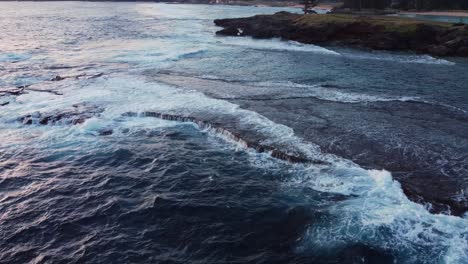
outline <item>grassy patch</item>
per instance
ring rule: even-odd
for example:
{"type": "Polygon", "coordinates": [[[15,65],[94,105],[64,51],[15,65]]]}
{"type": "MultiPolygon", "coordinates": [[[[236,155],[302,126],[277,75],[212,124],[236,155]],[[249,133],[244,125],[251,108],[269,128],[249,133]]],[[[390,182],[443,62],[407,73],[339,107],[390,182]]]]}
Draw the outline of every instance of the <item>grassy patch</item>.
{"type": "Polygon", "coordinates": [[[450,23],[428,21],[402,17],[390,16],[363,16],[343,14],[325,14],[321,15],[313,14],[308,15],[304,15],[296,19],[295,22],[297,26],[311,27],[326,24],[342,24],[344,25],[356,22],[366,22],[374,25],[383,26],[386,32],[414,32],[418,25],[424,24],[429,25],[443,27],[451,27],[450,23]]]}

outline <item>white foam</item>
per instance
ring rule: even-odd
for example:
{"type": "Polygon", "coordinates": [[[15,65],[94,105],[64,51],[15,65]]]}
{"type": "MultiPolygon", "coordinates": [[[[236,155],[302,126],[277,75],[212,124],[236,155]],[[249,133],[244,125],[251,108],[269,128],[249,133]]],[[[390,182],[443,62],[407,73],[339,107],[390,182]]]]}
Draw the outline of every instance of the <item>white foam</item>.
{"type": "Polygon", "coordinates": [[[146,64],[150,65],[154,65],[158,64],[158,68],[164,65],[159,62],[174,62],[183,59],[185,59],[191,56],[200,55],[208,50],[205,48],[193,48],[187,47],[185,48],[168,50],[164,52],[141,51],[127,52],[123,54],[117,56],[112,59],[119,62],[137,64],[141,66],[146,64]]]}
{"type": "MultiPolygon", "coordinates": [[[[363,93],[351,92],[344,89],[338,89],[329,87],[325,87],[321,85],[314,85],[300,84],[289,81],[279,82],[266,81],[264,82],[251,82],[247,84],[260,87],[267,87],[271,88],[273,87],[280,88],[285,87],[296,88],[284,95],[276,96],[275,99],[285,99],[293,97],[314,97],[318,99],[329,101],[345,103],[356,103],[379,102],[392,102],[396,101],[403,102],[414,102],[432,105],[450,109],[458,112],[467,113],[466,110],[455,106],[437,102],[430,101],[416,96],[401,96],[379,95],[374,95],[363,93]]],[[[212,79],[216,79],[213,76],[212,79]]]]}
{"type": "Polygon", "coordinates": [[[95,118],[91,118],[85,121],[83,124],[79,125],[79,128],[85,133],[99,134],[99,131],[107,127],[111,127],[109,126],[109,122],[107,122],[101,118],[93,117],[95,118]]]}
{"type": "MultiPolygon", "coordinates": [[[[248,128],[263,134],[272,143],[289,146],[313,158],[329,161],[331,166],[315,166],[291,165],[291,172],[295,176],[285,183],[286,186],[305,185],[320,191],[353,196],[348,199],[335,204],[329,211],[338,217],[322,229],[315,229],[315,225],[308,231],[303,248],[309,248],[314,246],[331,247],[338,245],[343,241],[351,241],[374,245],[391,250],[392,248],[404,249],[415,256],[422,257],[417,253],[418,245],[431,247],[444,263],[463,263],[468,261],[467,251],[468,220],[458,217],[430,214],[423,206],[409,201],[402,191],[400,184],[392,179],[390,173],[383,171],[366,171],[350,161],[331,155],[322,154],[319,148],[297,137],[291,128],[274,122],[257,113],[242,109],[237,105],[225,101],[210,98],[199,92],[183,90],[167,85],[153,82],[130,76],[112,74],[103,78],[88,80],[66,80],[54,83],[44,83],[50,88],[59,88],[64,97],[46,93],[32,93],[18,97],[17,101],[2,107],[4,115],[0,116],[2,127],[6,121],[14,120],[23,115],[38,111],[44,112],[63,109],[82,102],[104,107],[105,111],[98,117],[89,120],[77,127],[57,126],[38,127],[34,126],[29,127],[27,133],[23,130],[21,136],[28,134],[35,137],[53,137],[62,142],[64,137],[73,140],[93,140],[83,136],[108,126],[115,127],[117,121],[121,125],[132,127],[137,126],[167,126],[170,122],[166,121],[162,123],[154,119],[146,119],[139,121],[135,119],[122,120],[122,113],[152,111],[185,115],[201,112],[226,114],[238,118],[239,126],[248,128]],[[329,244],[323,243],[315,238],[324,238],[329,244]]],[[[6,137],[16,137],[18,133],[17,129],[15,133],[7,133],[6,137]]]]}
{"type": "Polygon", "coordinates": [[[450,66],[455,65],[455,63],[444,59],[439,58],[435,58],[429,55],[418,55],[402,54],[383,52],[384,51],[362,53],[355,51],[351,53],[342,54],[343,56],[357,59],[376,60],[389,61],[403,63],[423,64],[444,65],[450,66]]]}
{"type": "MultiPolygon", "coordinates": [[[[438,215],[430,214],[424,206],[410,201],[403,192],[399,183],[393,180],[390,172],[374,170],[367,171],[356,168],[351,170],[342,177],[330,177],[330,175],[341,175],[333,169],[329,174],[319,174],[315,172],[307,177],[301,176],[302,182],[296,178],[293,184],[306,184],[317,190],[356,196],[336,204],[331,211],[334,216],[326,226],[313,225],[307,233],[300,250],[311,250],[315,247],[330,250],[348,243],[361,243],[399,254],[396,261],[406,263],[466,263],[468,259],[468,221],[463,218],[445,215],[438,215]],[[328,182],[325,187],[322,186],[324,177],[328,182]]],[[[343,170],[338,166],[336,170],[343,170]]]]}
{"type": "Polygon", "coordinates": [[[285,87],[298,88],[291,91],[289,94],[277,97],[277,99],[292,97],[314,97],[320,99],[329,101],[349,103],[372,102],[378,102],[401,101],[403,102],[408,101],[417,101],[424,102],[419,97],[405,96],[394,96],[372,95],[363,93],[349,92],[346,91],[328,87],[324,87],[320,85],[312,85],[300,84],[289,81],[285,82],[262,82],[248,83],[251,85],[263,87],[285,87]]]}
{"type": "Polygon", "coordinates": [[[324,54],[331,55],[341,55],[334,51],[318,46],[310,44],[303,44],[298,42],[292,41],[282,41],[278,39],[254,39],[250,37],[222,37],[217,40],[222,44],[230,46],[239,46],[252,49],[266,50],[277,51],[291,51],[308,52],[324,54]]]}
{"type": "Polygon", "coordinates": [[[315,96],[320,99],[331,101],[350,103],[369,102],[378,102],[401,101],[416,101],[420,99],[416,97],[404,96],[399,97],[387,96],[381,96],[365,94],[365,93],[346,92],[331,88],[326,88],[319,85],[315,87],[315,96]]]}

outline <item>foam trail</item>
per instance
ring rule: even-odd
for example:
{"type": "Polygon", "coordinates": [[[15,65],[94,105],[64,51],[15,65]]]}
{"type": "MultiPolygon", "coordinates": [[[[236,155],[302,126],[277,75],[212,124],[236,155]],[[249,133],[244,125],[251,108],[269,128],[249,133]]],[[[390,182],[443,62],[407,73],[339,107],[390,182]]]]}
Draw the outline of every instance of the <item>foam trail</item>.
{"type": "Polygon", "coordinates": [[[429,55],[418,55],[400,54],[381,52],[373,52],[371,53],[356,53],[342,54],[343,56],[356,59],[371,60],[377,60],[404,63],[422,64],[441,65],[452,66],[457,63],[447,60],[433,57],[429,55]]]}
{"type": "MultiPolygon", "coordinates": [[[[343,91],[343,90],[324,86],[319,84],[315,85],[300,84],[289,81],[279,82],[265,81],[267,82],[248,82],[249,85],[260,87],[284,87],[297,88],[291,91],[288,95],[274,97],[276,100],[281,99],[307,97],[312,97],[323,100],[336,102],[347,103],[385,102],[391,102],[395,101],[404,102],[410,102],[426,104],[438,106],[450,109],[458,112],[467,113],[467,110],[455,106],[437,102],[433,102],[416,96],[401,96],[379,95],[374,95],[363,93],[351,92],[343,91]]],[[[208,79],[216,80],[216,78],[212,76],[208,76],[208,79]]]]}
{"type": "Polygon", "coordinates": [[[205,48],[190,48],[186,47],[188,48],[183,48],[183,51],[168,51],[163,53],[154,51],[155,52],[149,51],[142,51],[128,52],[114,57],[113,60],[120,62],[137,64],[139,65],[144,64],[153,65],[159,62],[173,62],[181,60],[192,56],[201,55],[208,50],[205,48]]]}
{"type": "Polygon", "coordinates": [[[229,46],[239,46],[248,48],[253,49],[265,50],[280,51],[291,51],[308,52],[324,54],[329,55],[341,55],[336,52],[319,46],[308,44],[303,44],[298,42],[292,41],[282,41],[278,39],[254,39],[250,37],[222,37],[224,38],[219,38],[219,42],[229,46]]]}
{"type": "Polygon", "coordinates": [[[379,102],[402,101],[402,102],[409,101],[415,101],[424,102],[417,97],[407,96],[394,96],[372,95],[363,93],[349,92],[333,88],[323,86],[318,84],[316,85],[312,85],[300,84],[289,81],[285,82],[258,82],[248,83],[251,85],[261,87],[283,87],[298,88],[295,90],[291,91],[290,95],[281,96],[274,99],[280,99],[298,96],[307,97],[313,97],[324,100],[338,102],[349,103],[372,102],[379,102]]]}

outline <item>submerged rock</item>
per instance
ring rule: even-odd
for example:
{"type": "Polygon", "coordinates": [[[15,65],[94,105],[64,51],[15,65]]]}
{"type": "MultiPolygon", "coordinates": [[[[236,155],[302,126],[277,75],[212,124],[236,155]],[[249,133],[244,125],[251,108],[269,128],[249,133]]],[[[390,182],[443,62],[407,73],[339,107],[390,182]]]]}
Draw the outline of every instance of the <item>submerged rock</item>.
{"type": "Polygon", "coordinates": [[[97,116],[102,113],[104,109],[100,107],[83,103],[78,104],[74,104],[72,108],[58,111],[51,113],[43,113],[37,112],[21,117],[20,120],[23,124],[28,125],[34,124],[47,125],[66,124],[70,124],[74,125],[84,123],[88,119],[92,117],[97,116]]]}
{"type": "Polygon", "coordinates": [[[340,14],[312,15],[304,15],[280,12],[272,15],[258,15],[251,17],[227,19],[218,19],[213,22],[217,25],[224,28],[216,33],[217,35],[234,36],[250,36],[256,38],[278,38],[312,44],[338,44],[358,46],[379,50],[407,50],[439,56],[459,56],[468,57],[467,51],[468,45],[468,31],[465,27],[439,22],[429,22],[406,18],[382,16],[363,16],[340,14]]]}
{"type": "Polygon", "coordinates": [[[100,136],[105,136],[114,134],[113,133],[113,129],[111,128],[102,128],[104,129],[100,129],[98,132],[100,136]]]}
{"type": "Polygon", "coordinates": [[[56,76],[49,81],[60,81],[65,79],[65,77],[62,77],[58,75],[56,76]]]}
{"type": "Polygon", "coordinates": [[[19,88],[5,89],[0,89],[0,97],[5,96],[11,95],[16,96],[18,96],[24,93],[24,87],[17,87],[19,88]]]}
{"type": "Polygon", "coordinates": [[[51,79],[49,80],[52,81],[61,81],[63,80],[72,78],[77,79],[84,77],[85,77],[88,79],[92,79],[100,77],[104,75],[104,73],[91,74],[87,74],[85,73],[83,74],[76,75],[64,76],[60,76],[58,75],[51,79]]]}
{"type": "Polygon", "coordinates": [[[159,118],[165,120],[184,122],[191,122],[196,124],[203,129],[211,129],[216,133],[224,136],[244,146],[244,147],[252,149],[260,153],[269,153],[272,157],[293,163],[302,163],[325,164],[327,162],[309,158],[299,153],[290,153],[275,146],[262,144],[259,140],[252,140],[241,136],[241,134],[230,130],[214,122],[205,121],[196,117],[162,113],[149,111],[141,113],[129,112],[125,113],[124,116],[135,117],[133,116],[152,117],[159,118]]]}

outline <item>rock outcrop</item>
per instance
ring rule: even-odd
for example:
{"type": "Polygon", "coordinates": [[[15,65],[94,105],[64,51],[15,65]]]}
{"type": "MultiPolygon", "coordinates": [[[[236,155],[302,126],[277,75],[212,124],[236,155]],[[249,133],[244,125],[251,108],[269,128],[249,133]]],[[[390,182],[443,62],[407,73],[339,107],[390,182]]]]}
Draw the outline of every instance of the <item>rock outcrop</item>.
{"type": "Polygon", "coordinates": [[[303,15],[284,12],[280,12],[272,15],[257,15],[252,17],[214,20],[215,25],[225,28],[216,33],[217,35],[232,36],[250,36],[254,38],[280,38],[284,40],[291,40],[311,44],[333,44],[357,46],[378,50],[403,50],[429,54],[437,56],[457,56],[468,57],[468,25],[455,25],[447,23],[423,21],[407,18],[384,16],[362,16],[339,14],[331,14],[319,15],[315,14],[303,15]]]}
{"type": "Polygon", "coordinates": [[[216,133],[224,136],[236,142],[246,148],[252,149],[260,153],[267,153],[274,158],[294,163],[322,164],[326,164],[326,161],[312,159],[300,154],[290,153],[274,146],[263,144],[257,141],[246,139],[239,134],[224,127],[220,124],[208,122],[195,117],[148,111],[143,113],[129,112],[125,113],[124,116],[131,117],[139,116],[144,117],[152,117],[166,120],[184,122],[190,122],[194,123],[202,129],[209,129],[216,133]]]}
{"type": "Polygon", "coordinates": [[[19,121],[26,125],[36,124],[45,125],[68,124],[74,125],[84,123],[88,119],[98,115],[104,111],[104,109],[100,107],[94,105],[90,105],[85,103],[75,104],[72,108],[50,113],[43,113],[37,112],[21,117],[19,121]]]}
{"type": "Polygon", "coordinates": [[[11,95],[14,96],[18,96],[24,93],[24,88],[20,87],[18,88],[4,89],[0,89],[0,97],[5,96],[11,95]]]}

